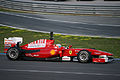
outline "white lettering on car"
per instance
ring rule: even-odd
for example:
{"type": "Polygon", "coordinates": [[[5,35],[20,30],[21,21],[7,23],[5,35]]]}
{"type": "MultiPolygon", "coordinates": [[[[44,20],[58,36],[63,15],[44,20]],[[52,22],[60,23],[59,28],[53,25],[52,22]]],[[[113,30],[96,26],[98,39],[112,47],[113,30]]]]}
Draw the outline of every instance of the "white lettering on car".
{"type": "Polygon", "coordinates": [[[39,48],[47,46],[46,45],[46,39],[41,39],[36,41],[35,41],[29,44],[28,43],[28,48],[39,48]]]}

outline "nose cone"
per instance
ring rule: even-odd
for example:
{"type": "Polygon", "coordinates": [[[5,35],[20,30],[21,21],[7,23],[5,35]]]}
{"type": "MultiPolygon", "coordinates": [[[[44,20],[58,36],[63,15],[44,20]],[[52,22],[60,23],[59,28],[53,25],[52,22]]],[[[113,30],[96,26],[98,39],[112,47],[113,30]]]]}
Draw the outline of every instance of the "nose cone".
{"type": "Polygon", "coordinates": [[[113,56],[113,54],[109,52],[98,50],[94,50],[93,48],[92,52],[93,50],[93,55],[102,55],[113,56]]]}
{"type": "Polygon", "coordinates": [[[101,52],[101,55],[113,56],[113,54],[108,52],[103,51],[99,51],[101,52]]]}

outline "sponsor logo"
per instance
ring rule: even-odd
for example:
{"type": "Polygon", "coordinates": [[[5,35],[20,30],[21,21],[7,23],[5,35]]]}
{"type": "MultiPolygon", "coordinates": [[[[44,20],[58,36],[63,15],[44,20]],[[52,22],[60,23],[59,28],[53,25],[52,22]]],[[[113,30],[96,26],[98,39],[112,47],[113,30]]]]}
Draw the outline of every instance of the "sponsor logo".
{"type": "Polygon", "coordinates": [[[40,56],[38,55],[33,55],[36,56],[40,56]]]}
{"type": "Polygon", "coordinates": [[[7,38],[4,42],[4,44],[13,44],[15,42],[12,40],[7,40],[7,38]]]}
{"type": "Polygon", "coordinates": [[[55,50],[52,50],[50,51],[51,55],[55,55],[55,50]]]}
{"type": "Polygon", "coordinates": [[[72,54],[72,50],[70,50],[69,52],[70,56],[72,54]]]}
{"type": "Polygon", "coordinates": [[[101,54],[102,53],[96,52],[93,53],[97,54],[101,54]]]}
{"type": "Polygon", "coordinates": [[[41,39],[36,41],[35,41],[29,44],[28,43],[28,48],[39,48],[47,46],[46,45],[46,39],[41,39]]]}
{"type": "Polygon", "coordinates": [[[66,61],[70,61],[70,57],[66,56],[65,56],[61,58],[63,59],[61,60],[66,61]]]}

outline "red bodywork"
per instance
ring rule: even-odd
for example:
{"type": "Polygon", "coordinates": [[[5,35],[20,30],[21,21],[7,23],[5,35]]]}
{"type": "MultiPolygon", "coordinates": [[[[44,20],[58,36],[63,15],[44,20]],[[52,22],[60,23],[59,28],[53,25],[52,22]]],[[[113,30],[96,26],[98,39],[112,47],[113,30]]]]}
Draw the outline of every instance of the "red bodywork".
{"type": "MultiPolygon", "coordinates": [[[[71,45],[69,48],[63,47],[59,47],[58,45],[54,44],[54,40],[41,39],[36,41],[35,41],[25,45],[19,47],[21,48],[21,49],[25,55],[25,56],[29,57],[44,58],[49,58],[58,57],[62,57],[66,56],[70,57],[74,56],[72,57],[76,57],[79,52],[79,51],[84,50],[89,51],[91,54],[92,58],[92,62],[104,62],[108,62],[108,60],[106,61],[105,58],[99,58],[100,55],[113,56],[113,54],[106,52],[98,50],[93,49],[89,49],[85,48],[77,49],[71,48],[71,45]]],[[[5,54],[10,47],[13,47],[17,44],[15,43],[11,43],[11,42],[7,40],[4,42],[5,44],[4,52],[5,54]]]]}

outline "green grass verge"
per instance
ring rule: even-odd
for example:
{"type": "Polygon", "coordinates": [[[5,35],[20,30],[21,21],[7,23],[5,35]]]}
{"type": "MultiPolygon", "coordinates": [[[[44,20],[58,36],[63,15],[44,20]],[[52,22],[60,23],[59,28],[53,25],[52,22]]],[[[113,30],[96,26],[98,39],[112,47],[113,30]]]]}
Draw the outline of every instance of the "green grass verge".
{"type": "MultiPolygon", "coordinates": [[[[64,35],[58,34],[54,34],[55,42],[55,43],[59,43],[63,45],[64,46],[73,45],[73,48],[96,48],[96,49],[105,51],[113,53],[116,58],[120,57],[120,38],[106,38],[94,37],[78,36],[64,35]]],[[[26,44],[39,39],[49,39],[49,34],[47,33],[36,32],[24,30],[16,29],[13,28],[0,26],[0,53],[3,53],[4,45],[4,38],[13,37],[23,37],[23,43],[22,45],[26,44]]]]}

